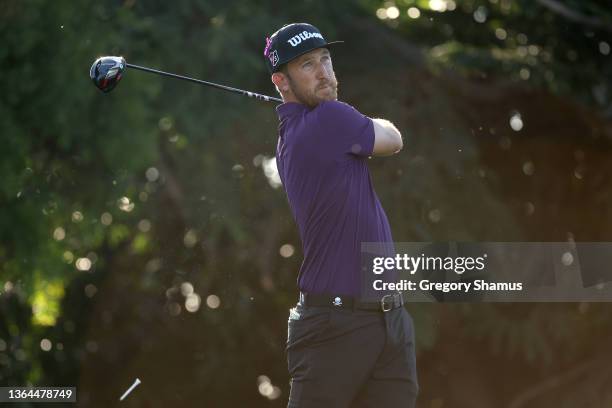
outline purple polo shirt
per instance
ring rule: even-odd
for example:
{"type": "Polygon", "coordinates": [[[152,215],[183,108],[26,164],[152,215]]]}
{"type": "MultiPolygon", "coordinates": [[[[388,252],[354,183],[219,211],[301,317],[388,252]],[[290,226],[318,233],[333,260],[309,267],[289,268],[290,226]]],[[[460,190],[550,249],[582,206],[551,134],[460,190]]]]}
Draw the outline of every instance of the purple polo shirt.
{"type": "Polygon", "coordinates": [[[303,292],[359,296],[361,291],[361,242],[393,242],[387,218],[374,189],[367,165],[368,156],[372,154],[375,136],[372,120],[348,104],[337,101],[324,101],[312,110],[305,105],[291,102],[276,107],[280,122],[276,157],[278,170],[302,241],[304,257],[298,277],[298,286],[303,292]]]}

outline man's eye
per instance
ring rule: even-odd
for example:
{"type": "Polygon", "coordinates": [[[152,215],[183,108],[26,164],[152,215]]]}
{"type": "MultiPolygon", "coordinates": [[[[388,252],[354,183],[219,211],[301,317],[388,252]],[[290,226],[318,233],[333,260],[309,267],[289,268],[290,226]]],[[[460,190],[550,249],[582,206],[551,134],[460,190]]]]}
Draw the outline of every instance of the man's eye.
{"type": "Polygon", "coordinates": [[[305,63],[304,62],[303,67],[307,68],[305,67],[310,67],[312,64],[310,61],[305,63]]]}

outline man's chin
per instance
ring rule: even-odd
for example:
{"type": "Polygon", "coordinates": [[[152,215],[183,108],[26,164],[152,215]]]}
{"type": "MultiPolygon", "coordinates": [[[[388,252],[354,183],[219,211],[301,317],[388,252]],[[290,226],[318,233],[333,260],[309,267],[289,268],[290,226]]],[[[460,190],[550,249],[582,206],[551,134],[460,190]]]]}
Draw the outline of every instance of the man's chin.
{"type": "Polygon", "coordinates": [[[337,100],[337,92],[334,88],[326,87],[321,89],[317,93],[318,99],[320,99],[320,101],[332,101],[337,100]]]}
{"type": "Polygon", "coordinates": [[[298,101],[303,104],[312,108],[316,107],[321,103],[327,101],[337,101],[337,93],[334,89],[333,91],[323,92],[316,92],[312,97],[308,98],[298,98],[298,101]]]}
{"type": "Polygon", "coordinates": [[[323,102],[330,101],[336,101],[337,99],[337,95],[335,94],[333,94],[322,96],[316,98],[316,102],[315,106],[318,105],[323,102]]]}

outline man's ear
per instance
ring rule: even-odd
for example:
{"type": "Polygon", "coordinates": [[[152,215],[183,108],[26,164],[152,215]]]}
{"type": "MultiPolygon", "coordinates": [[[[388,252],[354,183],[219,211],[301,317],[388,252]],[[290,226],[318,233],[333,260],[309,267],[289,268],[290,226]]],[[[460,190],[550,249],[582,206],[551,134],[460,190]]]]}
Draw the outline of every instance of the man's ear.
{"type": "Polygon", "coordinates": [[[289,92],[290,88],[288,80],[286,76],[281,72],[276,72],[272,74],[271,79],[274,84],[280,91],[284,93],[289,92]]]}

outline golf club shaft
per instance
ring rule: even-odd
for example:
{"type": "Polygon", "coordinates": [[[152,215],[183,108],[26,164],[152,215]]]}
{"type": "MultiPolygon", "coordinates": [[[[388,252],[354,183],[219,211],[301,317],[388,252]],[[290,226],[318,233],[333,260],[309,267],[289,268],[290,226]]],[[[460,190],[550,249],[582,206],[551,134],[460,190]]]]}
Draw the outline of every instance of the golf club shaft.
{"type": "Polygon", "coordinates": [[[210,82],[179,75],[158,70],[132,64],[126,63],[126,66],[135,69],[143,71],[160,75],[165,76],[171,77],[201,84],[236,93],[247,96],[253,98],[270,102],[274,102],[283,103],[281,99],[260,94],[239,89],[218,84],[210,82]]]}

